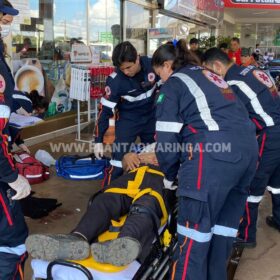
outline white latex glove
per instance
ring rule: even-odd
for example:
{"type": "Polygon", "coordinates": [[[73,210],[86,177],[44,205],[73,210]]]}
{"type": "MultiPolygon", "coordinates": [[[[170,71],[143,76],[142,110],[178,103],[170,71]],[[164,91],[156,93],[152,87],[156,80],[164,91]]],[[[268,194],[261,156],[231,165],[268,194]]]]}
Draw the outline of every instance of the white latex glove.
{"type": "Polygon", "coordinates": [[[164,185],[164,188],[167,189],[172,190],[176,190],[177,188],[177,186],[173,186],[174,181],[173,183],[173,181],[168,181],[165,177],[163,181],[164,185]]]}
{"type": "Polygon", "coordinates": [[[46,151],[44,150],[38,150],[35,155],[35,158],[39,161],[43,163],[45,165],[49,167],[56,164],[56,160],[46,151]]]}
{"type": "Polygon", "coordinates": [[[97,159],[101,159],[103,157],[104,153],[103,143],[95,143],[94,146],[94,154],[97,159]]]}
{"type": "Polygon", "coordinates": [[[30,150],[28,148],[25,144],[20,144],[19,147],[20,148],[25,152],[29,154],[31,154],[30,150]]]}
{"type": "Polygon", "coordinates": [[[21,175],[19,173],[17,180],[11,183],[9,183],[9,186],[17,192],[16,195],[11,198],[13,200],[18,200],[22,199],[26,197],[30,194],[31,190],[31,187],[27,179],[21,175]]]}

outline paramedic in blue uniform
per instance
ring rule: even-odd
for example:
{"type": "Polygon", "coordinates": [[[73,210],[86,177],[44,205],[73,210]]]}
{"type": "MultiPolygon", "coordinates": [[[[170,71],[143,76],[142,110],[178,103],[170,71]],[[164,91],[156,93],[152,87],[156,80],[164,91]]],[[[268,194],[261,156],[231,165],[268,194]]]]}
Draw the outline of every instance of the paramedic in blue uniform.
{"type": "Polygon", "coordinates": [[[258,210],[259,205],[263,197],[266,188],[271,193],[272,201],[272,216],[268,216],[266,219],[267,224],[272,227],[280,230],[280,98],[273,81],[266,73],[257,69],[253,66],[244,67],[240,67],[234,64],[221,52],[214,48],[207,51],[205,55],[205,64],[219,74],[222,75],[235,92],[240,99],[245,105],[249,113],[250,118],[254,123],[257,129],[257,134],[259,146],[259,156],[257,172],[250,186],[250,195],[247,200],[245,211],[240,229],[239,239],[236,244],[237,246],[256,247],[256,237],[258,210]]]}
{"type": "Polygon", "coordinates": [[[28,233],[27,227],[18,200],[23,198],[29,195],[31,189],[27,180],[18,173],[14,166],[11,154],[8,149],[8,122],[11,110],[12,102],[12,96],[14,89],[14,82],[9,69],[4,59],[3,52],[3,38],[8,35],[10,29],[10,25],[4,25],[7,21],[2,20],[6,17],[11,22],[12,17],[18,14],[17,10],[13,9],[8,1],[0,1],[0,28],[1,40],[0,45],[1,49],[0,54],[0,167],[0,244],[0,279],[23,279],[23,266],[26,255],[26,251],[24,243],[28,233]]]}
{"type": "Polygon", "coordinates": [[[196,61],[186,49],[184,39],[178,42],[168,43],[159,47],[153,55],[152,64],[156,73],[160,76],[164,83],[157,100],[157,111],[156,134],[157,144],[156,153],[160,168],[165,173],[165,185],[171,184],[178,176],[179,184],[177,194],[179,201],[177,230],[178,234],[179,244],[172,270],[172,279],[203,280],[227,280],[226,268],[233,241],[237,234],[239,222],[245,207],[249,184],[255,173],[257,158],[257,145],[254,128],[243,105],[231,90],[227,83],[219,76],[207,70],[195,65],[196,61]]]}
{"type": "Polygon", "coordinates": [[[155,95],[155,90],[157,86],[157,78],[151,66],[151,58],[139,56],[134,46],[129,42],[124,42],[117,45],[114,50],[112,58],[116,71],[109,76],[106,82],[106,98],[101,99],[102,108],[100,112],[95,132],[95,142],[94,151],[97,158],[103,157],[103,137],[109,126],[109,118],[113,117],[115,109],[117,115],[115,129],[115,139],[113,155],[111,162],[111,170],[109,171],[107,181],[109,182],[122,174],[122,159],[124,154],[129,152],[130,144],[134,143],[138,135],[143,143],[145,144],[154,142],[155,126],[155,109],[154,105],[155,95]]]}
{"type": "MultiPolygon", "coordinates": [[[[25,92],[18,91],[14,91],[14,92],[12,96],[12,103],[11,112],[14,113],[25,116],[31,116],[33,111],[33,105],[31,100],[25,92]]],[[[10,149],[12,149],[12,144],[16,144],[21,150],[30,154],[30,150],[28,148],[25,144],[24,141],[21,136],[21,129],[17,127],[12,124],[9,124],[10,145],[10,149]]]]}

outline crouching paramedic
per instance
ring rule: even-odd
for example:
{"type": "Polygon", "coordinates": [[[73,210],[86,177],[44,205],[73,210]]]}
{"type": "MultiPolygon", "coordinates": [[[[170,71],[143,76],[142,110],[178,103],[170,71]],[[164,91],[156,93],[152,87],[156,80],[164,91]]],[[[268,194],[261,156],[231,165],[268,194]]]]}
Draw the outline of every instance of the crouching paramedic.
{"type": "Polygon", "coordinates": [[[266,188],[271,193],[272,201],[272,216],[268,216],[266,219],[267,224],[275,229],[280,230],[280,98],[274,83],[269,76],[264,72],[255,68],[254,66],[240,67],[234,64],[222,53],[218,49],[212,48],[205,53],[205,64],[212,69],[224,77],[226,81],[230,84],[237,95],[244,104],[249,113],[250,118],[254,123],[257,129],[257,134],[259,146],[259,156],[258,167],[255,176],[250,185],[250,195],[247,200],[246,208],[240,228],[239,240],[234,245],[245,247],[256,247],[256,239],[258,208],[264,194],[266,188]]]}
{"type": "Polygon", "coordinates": [[[116,110],[115,141],[113,148],[113,157],[110,163],[112,167],[109,172],[108,176],[106,176],[107,180],[104,184],[110,183],[110,179],[114,179],[122,174],[122,158],[125,153],[129,152],[130,144],[134,143],[137,137],[139,136],[143,144],[154,143],[155,123],[155,110],[154,105],[156,85],[157,78],[151,66],[151,62],[150,58],[137,55],[137,51],[130,42],[123,42],[115,47],[112,58],[116,71],[109,76],[106,82],[106,98],[101,99],[102,108],[99,114],[98,120],[95,131],[95,140],[94,153],[97,158],[103,157],[103,136],[109,126],[109,118],[111,118],[116,110]]]}
{"type": "Polygon", "coordinates": [[[9,69],[4,59],[3,52],[3,37],[7,36],[10,25],[6,26],[4,23],[11,22],[14,15],[18,14],[17,10],[13,9],[8,1],[0,1],[0,32],[1,36],[0,45],[0,129],[0,279],[23,279],[23,265],[26,258],[26,251],[24,243],[28,233],[26,224],[18,200],[27,196],[30,192],[30,186],[27,180],[18,173],[13,164],[12,157],[8,149],[8,122],[10,115],[12,104],[12,94],[14,90],[14,82],[9,69]],[[3,17],[6,17],[4,22],[3,17]]]}
{"type": "Polygon", "coordinates": [[[155,153],[142,153],[138,156],[135,154],[128,153],[123,160],[124,167],[132,168],[142,163],[139,167],[122,176],[115,180],[99,194],[94,198],[88,209],[78,225],[71,234],[65,235],[33,235],[29,236],[26,242],[27,249],[33,258],[37,258],[50,260],[57,259],[82,259],[87,258],[90,254],[90,243],[92,255],[97,262],[112,264],[118,266],[127,265],[137,258],[140,262],[145,260],[150,251],[152,243],[157,233],[159,227],[165,223],[167,218],[167,212],[163,196],[164,189],[163,180],[163,175],[158,169],[155,153]],[[118,238],[111,241],[100,243],[95,243],[99,235],[108,230],[111,224],[111,220],[117,221],[123,216],[128,214],[123,226],[122,223],[113,225],[120,228],[118,238]]]}
{"type": "Polygon", "coordinates": [[[168,43],[159,47],[153,55],[152,64],[156,72],[165,83],[161,89],[157,104],[157,121],[156,125],[157,157],[161,169],[165,175],[165,179],[170,182],[174,181],[178,173],[178,187],[177,196],[179,197],[178,220],[177,228],[179,243],[176,260],[173,265],[172,279],[203,280],[223,280],[227,279],[226,264],[230,254],[233,240],[236,237],[240,218],[243,212],[248,192],[248,186],[253,177],[256,168],[257,154],[257,145],[254,128],[243,105],[231,90],[226,82],[219,76],[203,68],[196,66],[193,58],[186,49],[186,43],[182,39],[177,43],[168,43]]]}

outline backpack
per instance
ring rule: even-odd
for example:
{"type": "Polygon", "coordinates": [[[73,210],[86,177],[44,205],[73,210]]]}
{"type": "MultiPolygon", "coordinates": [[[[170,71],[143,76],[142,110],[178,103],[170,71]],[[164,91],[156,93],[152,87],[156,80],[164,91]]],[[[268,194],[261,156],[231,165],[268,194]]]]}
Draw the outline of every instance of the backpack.
{"type": "Polygon", "coordinates": [[[50,175],[49,168],[34,158],[34,157],[27,153],[23,152],[24,153],[16,153],[13,155],[15,166],[18,170],[18,172],[28,180],[31,185],[40,183],[48,179],[50,175]]]}
{"type": "Polygon", "coordinates": [[[71,156],[63,156],[59,158],[56,162],[56,167],[57,175],[66,179],[77,180],[99,180],[104,178],[105,170],[110,165],[109,160],[105,158],[100,160],[96,159],[93,155],[83,157],[75,155],[71,156]]]}

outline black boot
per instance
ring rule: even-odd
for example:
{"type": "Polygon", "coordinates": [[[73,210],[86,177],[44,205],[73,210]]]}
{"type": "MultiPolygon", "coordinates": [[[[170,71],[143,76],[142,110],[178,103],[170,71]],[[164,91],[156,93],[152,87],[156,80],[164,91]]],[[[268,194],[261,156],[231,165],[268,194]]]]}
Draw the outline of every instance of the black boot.
{"type": "Polygon", "coordinates": [[[236,248],[255,248],[257,244],[256,241],[245,241],[245,240],[240,238],[236,238],[233,244],[233,247],[236,248]]]}
{"type": "Polygon", "coordinates": [[[267,225],[279,231],[280,233],[280,225],[276,223],[276,222],[273,217],[274,216],[268,216],[267,215],[266,220],[267,225]]]}

